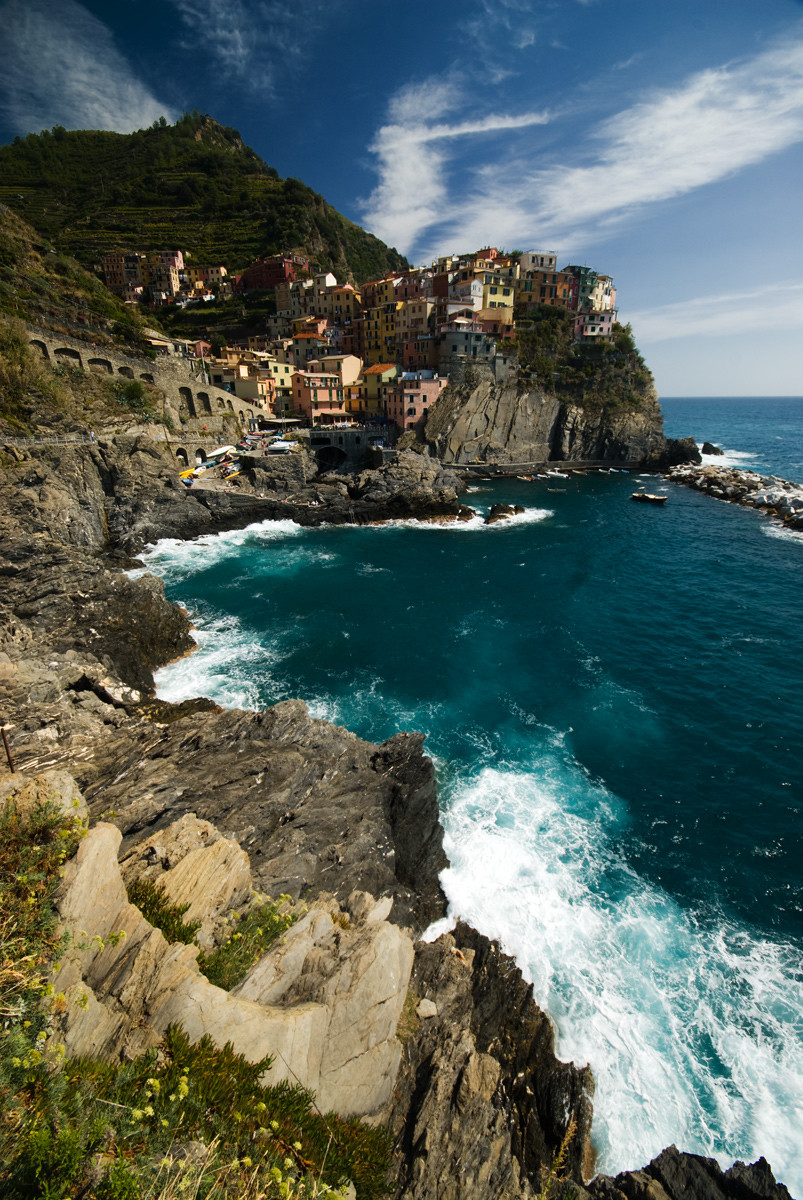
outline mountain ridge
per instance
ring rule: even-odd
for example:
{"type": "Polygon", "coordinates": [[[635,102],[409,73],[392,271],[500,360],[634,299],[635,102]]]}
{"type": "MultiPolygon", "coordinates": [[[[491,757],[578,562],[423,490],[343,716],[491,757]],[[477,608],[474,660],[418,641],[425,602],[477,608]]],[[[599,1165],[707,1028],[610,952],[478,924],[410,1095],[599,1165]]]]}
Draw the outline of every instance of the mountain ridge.
{"type": "Polygon", "coordinates": [[[260,256],[287,251],[304,253],[321,266],[357,283],[408,266],[402,255],[335,210],[322,196],[296,178],[283,179],[244,142],[238,132],[196,112],[184,115],[172,126],[163,120],[130,134],[91,130],[67,130],[60,126],[0,146],[0,199],[34,227],[40,235],[91,269],[103,252],[181,248],[197,263],[215,263],[237,272],[260,256]]]}

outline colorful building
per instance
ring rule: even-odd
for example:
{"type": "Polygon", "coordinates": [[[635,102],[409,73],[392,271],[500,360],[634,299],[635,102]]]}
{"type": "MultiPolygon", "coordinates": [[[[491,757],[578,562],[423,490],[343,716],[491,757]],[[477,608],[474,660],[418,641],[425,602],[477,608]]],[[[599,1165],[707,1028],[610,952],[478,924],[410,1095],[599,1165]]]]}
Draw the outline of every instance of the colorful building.
{"type": "Polygon", "coordinates": [[[316,373],[305,371],[296,371],[293,376],[293,403],[296,412],[307,419],[313,425],[329,425],[341,422],[347,419],[343,389],[338,376],[330,373],[316,373]]]}

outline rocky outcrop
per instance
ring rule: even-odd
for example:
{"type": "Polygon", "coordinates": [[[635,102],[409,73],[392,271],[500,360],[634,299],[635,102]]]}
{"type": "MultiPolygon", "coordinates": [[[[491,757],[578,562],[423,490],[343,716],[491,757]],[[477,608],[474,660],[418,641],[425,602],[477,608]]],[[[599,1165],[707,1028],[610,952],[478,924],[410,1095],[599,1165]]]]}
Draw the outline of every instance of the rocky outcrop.
{"type": "Polygon", "coordinates": [[[432,944],[418,943],[411,987],[422,998],[417,1011],[418,1021],[405,1044],[403,1067],[390,1120],[400,1158],[399,1197],[530,1197],[541,1192],[556,1150],[573,1121],[575,1131],[568,1144],[567,1176],[578,1182],[594,1173],[590,1146],[593,1086],[590,1070],[555,1060],[552,1024],[535,1004],[513,961],[470,927],[462,925],[432,944]]]}
{"type": "Polygon", "coordinates": [[[763,1157],[750,1166],[739,1161],[724,1172],[714,1160],[678,1151],[673,1145],[666,1149],[641,1171],[624,1172],[614,1179],[599,1177],[587,1191],[594,1200],[793,1200],[786,1187],[776,1181],[769,1165],[763,1157]]]}
{"type": "MultiPolygon", "coordinates": [[[[69,940],[52,984],[65,997],[54,1033],[71,1056],[89,1055],[110,1059],[139,1054],[158,1043],[170,1025],[180,1025],[193,1041],[209,1035],[218,1047],[228,1044],[253,1063],[273,1055],[270,1082],[300,1082],[316,1094],[319,1108],[344,1115],[372,1115],[389,1102],[402,1052],[395,1033],[407,992],[414,951],[410,938],[386,920],[392,902],[378,904],[363,894],[354,894],[348,914],[315,909],[289,930],[276,952],[269,951],[231,993],[213,985],[198,971],[198,945],[169,944],[128,900],[117,856],[120,831],[102,822],[94,827],[66,867],[56,902],[61,924],[69,940]]],[[[185,821],[179,830],[166,829],[162,840],[168,848],[178,841],[178,862],[163,873],[159,884],[174,900],[191,896],[210,921],[230,909],[231,892],[204,890],[211,861],[243,853],[220,837],[183,854],[190,832],[185,821]]]]}
{"type": "Polygon", "coordinates": [[[461,481],[434,458],[410,451],[401,451],[394,460],[380,468],[365,470],[355,475],[340,473],[315,475],[313,458],[306,453],[284,457],[288,460],[276,465],[269,458],[247,460],[246,480],[267,502],[288,506],[280,515],[290,516],[300,524],[362,524],[398,519],[456,516],[466,512],[459,500],[461,481]]]}
{"type": "Polygon", "coordinates": [[[803,530],[803,487],[780,478],[727,467],[710,466],[698,467],[682,466],[671,470],[668,476],[672,481],[705,493],[719,499],[758,509],[779,520],[792,529],[803,530]]]}
{"type": "Polygon", "coordinates": [[[514,382],[497,384],[488,370],[476,368],[469,384],[445,389],[429,412],[424,436],[438,458],[445,463],[541,464],[552,461],[573,462],[608,462],[626,465],[660,465],[673,450],[663,435],[662,414],[654,388],[642,400],[638,408],[624,408],[615,405],[580,407],[562,401],[550,393],[514,382]]]}

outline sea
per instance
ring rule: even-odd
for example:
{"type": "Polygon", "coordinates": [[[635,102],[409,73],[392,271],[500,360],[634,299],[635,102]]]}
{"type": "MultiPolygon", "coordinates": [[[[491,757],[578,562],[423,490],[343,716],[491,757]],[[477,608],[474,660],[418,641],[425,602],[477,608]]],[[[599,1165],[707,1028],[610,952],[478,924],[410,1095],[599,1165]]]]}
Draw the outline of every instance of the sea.
{"type": "MultiPolygon", "coordinates": [[[[513,955],[555,1028],[558,1056],[591,1066],[596,1083],[593,1137],[600,1172],[642,1167],[669,1143],[727,1164],[764,1155],[794,1196],[803,1197],[803,599],[803,534],[787,530],[756,511],[725,503],[654,476],[613,471],[529,481],[512,478],[476,486],[464,498],[479,514],[467,524],[448,527],[401,521],[375,527],[300,527],[284,520],[184,543],[168,539],[148,548],[143,559],[195,621],[198,650],[157,673],[158,695],[173,701],[204,694],[227,706],[255,709],[299,695],[314,713],[378,742],[402,730],[422,730],[436,767],[449,867],[441,877],[451,917],[469,921],[513,955]],[[486,526],[482,516],[498,501],[524,506],[513,520],[486,526]],[[640,486],[669,496],[664,506],[633,505],[629,495],[640,486]]],[[[713,460],[803,483],[803,397],[663,400],[666,434],[713,442],[725,452],[713,460]]]]}

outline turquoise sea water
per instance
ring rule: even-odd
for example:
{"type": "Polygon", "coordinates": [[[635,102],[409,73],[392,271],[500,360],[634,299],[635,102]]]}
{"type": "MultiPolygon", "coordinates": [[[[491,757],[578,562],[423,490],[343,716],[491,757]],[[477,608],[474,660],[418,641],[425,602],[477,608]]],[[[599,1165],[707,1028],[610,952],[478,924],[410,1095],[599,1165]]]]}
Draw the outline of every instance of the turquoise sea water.
{"type": "MultiPolygon", "coordinates": [[[[405,728],[423,730],[437,767],[450,867],[442,880],[452,909],[514,953],[540,1004],[554,1017],[560,1056],[591,1064],[597,1082],[594,1131],[602,1171],[641,1166],[669,1142],[728,1162],[764,1154],[793,1193],[803,1194],[803,968],[803,830],[803,768],[799,652],[803,636],[803,535],[782,530],[760,515],[653,478],[638,481],[670,495],[662,509],[631,504],[634,476],[613,473],[529,483],[513,479],[481,488],[465,497],[480,513],[501,499],[525,505],[525,514],[507,524],[303,529],[283,521],[188,543],[161,542],[145,558],[197,621],[199,651],[159,673],[159,694],[172,699],[206,693],[226,705],[260,707],[293,695],[306,698],[312,710],[377,741],[405,728]]],[[[803,482],[803,400],[666,400],[666,432],[719,443],[728,461],[803,482]]]]}

